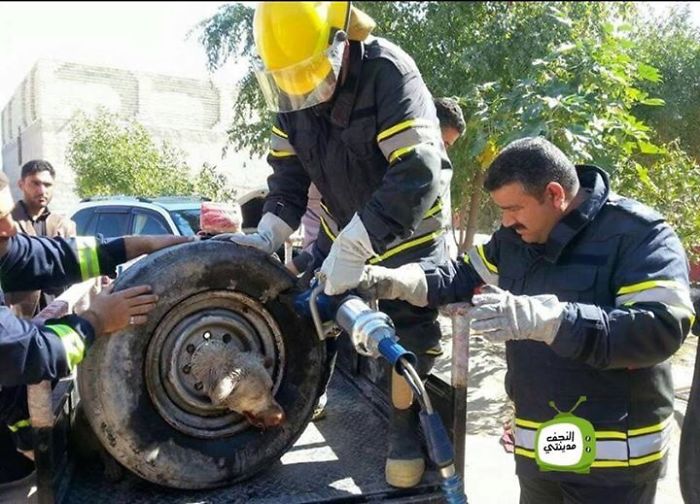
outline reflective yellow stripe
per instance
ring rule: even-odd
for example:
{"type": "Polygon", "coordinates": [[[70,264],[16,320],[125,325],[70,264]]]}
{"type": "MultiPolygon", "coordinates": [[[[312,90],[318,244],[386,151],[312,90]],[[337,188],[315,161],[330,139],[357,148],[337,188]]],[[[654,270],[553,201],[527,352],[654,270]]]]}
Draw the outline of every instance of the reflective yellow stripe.
{"type": "Polygon", "coordinates": [[[618,439],[627,440],[627,434],[623,432],[609,431],[595,431],[596,439],[618,439]]]}
{"type": "MultiPolygon", "coordinates": [[[[400,244],[388,250],[382,255],[371,258],[368,262],[371,264],[375,264],[395,255],[409,248],[421,245],[435,239],[443,234],[445,230],[439,230],[434,232],[400,244]]],[[[320,217],[321,226],[329,238],[333,241],[337,238],[336,237],[329,228],[323,217],[320,217]]]]}
{"type": "Polygon", "coordinates": [[[437,126],[430,121],[423,119],[409,119],[393,126],[381,132],[377,136],[377,141],[379,142],[388,137],[403,130],[413,127],[422,126],[437,126]]]}
{"type": "Polygon", "coordinates": [[[662,450],[658,452],[642,457],[635,458],[631,458],[629,462],[629,466],[637,466],[645,464],[659,460],[664,456],[668,449],[668,446],[662,450]]]}
{"type": "Polygon", "coordinates": [[[272,132],[277,135],[283,138],[288,139],[288,135],[281,130],[275,126],[273,124],[272,128],[272,132]]]}
{"type": "Polygon", "coordinates": [[[274,157],[282,158],[284,157],[295,156],[295,153],[286,151],[284,151],[272,150],[272,149],[268,152],[274,157]]]}
{"type": "Polygon", "coordinates": [[[82,338],[72,327],[62,324],[51,324],[44,327],[54,332],[61,340],[65,349],[69,370],[72,371],[76,365],[82,361],[85,353],[85,346],[82,338]]]}
{"type": "Polygon", "coordinates": [[[23,428],[28,427],[31,425],[30,421],[29,419],[25,419],[19,421],[12,425],[8,425],[9,430],[14,433],[23,428]]]}
{"type": "Polygon", "coordinates": [[[324,231],[329,237],[333,242],[336,238],[336,236],[332,233],[327,224],[324,218],[321,215],[320,220],[320,221],[324,231]]]}
{"type": "Polygon", "coordinates": [[[412,145],[414,146],[409,146],[401,148],[396,150],[391,154],[389,158],[389,162],[392,163],[399,157],[402,155],[407,153],[415,149],[416,145],[412,145]]]}
{"type": "Polygon", "coordinates": [[[75,237],[77,247],[78,257],[82,280],[86,280],[100,275],[100,271],[99,262],[97,254],[97,244],[94,237],[75,237]]]}
{"type": "Polygon", "coordinates": [[[491,273],[498,273],[498,269],[495,265],[488,261],[488,259],[486,258],[483,245],[476,245],[476,249],[480,257],[487,268],[491,273]]]}
{"type": "Polygon", "coordinates": [[[625,467],[629,467],[629,463],[625,461],[603,460],[601,461],[594,461],[591,465],[591,467],[600,468],[625,467]]]}
{"type": "Polygon", "coordinates": [[[660,423],[651,426],[630,430],[628,430],[628,435],[633,436],[645,434],[662,431],[669,423],[672,417],[670,415],[668,418],[660,423]]]}
{"type": "Polygon", "coordinates": [[[388,250],[383,254],[377,257],[375,257],[369,260],[369,264],[375,264],[395,255],[409,248],[417,246],[426,243],[435,239],[443,234],[444,230],[439,230],[427,235],[408,241],[388,250]]]}
{"type": "Polygon", "coordinates": [[[537,422],[525,420],[517,418],[515,420],[515,425],[522,427],[533,429],[537,429],[543,424],[537,422]]]}
{"type": "Polygon", "coordinates": [[[442,205],[441,201],[437,201],[435,205],[427,211],[424,217],[424,218],[428,218],[438,213],[442,210],[442,205]]]}
{"type": "Polygon", "coordinates": [[[523,448],[517,447],[515,449],[515,454],[518,455],[524,456],[530,458],[535,459],[535,455],[534,451],[531,451],[523,448]]]}
{"type": "Polygon", "coordinates": [[[471,263],[470,262],[470,259],[468,255],[469,254],[465,252],[462,257],[462,260],[467,264],[471,263]]]}
{"type": "Polygon", "coordinates": [[[678,282],[671,280],[650,280],[634,284],[624,286],[619,289],[617,293],[618,297],[620,295],[632,293],[641,291],[657,287],[667,287],[671,288],[684,289],[684,287],[678,282]]]}

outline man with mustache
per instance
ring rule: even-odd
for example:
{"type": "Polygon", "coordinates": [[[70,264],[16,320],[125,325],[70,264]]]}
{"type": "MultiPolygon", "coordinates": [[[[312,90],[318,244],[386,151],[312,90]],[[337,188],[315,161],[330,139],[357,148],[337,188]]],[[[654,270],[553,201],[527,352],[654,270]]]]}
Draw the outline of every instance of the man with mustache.
{"type": "Polygon", "coordinates": [[[660,214],[636,201],[612,193],[607,173],[595,166],[575,165],[556,147],[542,137],[517,140],[506,147],[489,166],[484,185],[502,212],[502,225],[487,244],[473,248],[462,258],[446,266],[410,264],[395,269],[367,266],[359,287],[375,289],[381,299],[402,299],[418,306],[436,306],[458,301],[470,301],[473,306],[466,314],[470,319],[471,333],[495,342],[505,342],[508,367],[505,387],[515,406],[515,456],[522,503],[601,502],[653,503],[658,479],[663,473],[671,435],[674,392],[668,358],[679,348],[689,331],[695,313],[690,299],[687,259],[678,237],[660,214]],[[536,441],[543,426],[559,412],[570,412],[592,426],[591,446],[595,456],[583,470],[574,463],[545,466],[541,462],[549,453],[536,441]]]}

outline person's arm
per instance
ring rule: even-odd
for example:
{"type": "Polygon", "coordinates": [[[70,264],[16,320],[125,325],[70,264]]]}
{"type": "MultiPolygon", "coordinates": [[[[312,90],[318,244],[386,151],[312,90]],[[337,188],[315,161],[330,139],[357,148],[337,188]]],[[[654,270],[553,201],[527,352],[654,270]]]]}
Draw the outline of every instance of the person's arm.
{"type": "Polygon", "coordinates": [[[381,185],[360,212],[359,216],[369,235],[374,251],[381,254],[396,237],[406,238],[414,231],[439,194],[439,175],[442,168],[450,165],[442,146],[439,126],[432,98],[417,69],[413,66],[401,69],[383,58],[371,62],[378,65],[376,81],[376,98],[377,142],[385,157],[388,167],[381,185]]]}
{"type": "Polygon", "coordinates": [[[6,250],[0,262],[0,284],[4,290],[10,292],[61,287],[104,274],[113,276],[117,265],[140,255],[150,253],[165,247],[190,241],[190,237],[170,236],[130,236],[101,241],[91,237],[79,237],[68,239],[26,236],[20,234],[5,240],[6,250]]]}
{"type": "Polygon", "coordinates": [[[47,325],[39,326],[31,322],[15,317],[7,307],[0,305],[0,386],[12,386],[36,383],[43,380],[53,380],[68,375],[76,364],[82,360],[86,348],[94,338],[93,328],[85,319],[72,315],[49,321],[47,325]]]}
{"type": "Polygon", "coordinates": [[[263,214],[270,213],[280,218],[293,230],[299,227],[301,218],[306,210],[308,199],[307,195],[311,181],[288,138],[284,118],[278,115],[272,128],[270,144],[270,149],[267,160],[274,172],[267,179],[269,191],[263,206],[263,214]]]}
{"type": "Polygon", "coordinates": [[[617,268],[611,281],[616,293],[616,306],[601,306],[579,303],[566,303],[562,323],[550,347],[560,355],[583,362],[595,368],[637,368],[651,366],[669,358],[680,346],[689,332],[694,315],[689,290],[687,262],[681,243],[669,226],[661,222],[635,235],[628,237],[619,254],[617,268]]]}
{"type": "Polygon", "coordinates": [[[367,291],[380,299],[400,299],[414,305],[436,307],[451,303],[465,301],[470,302],[476,289],[487,281],[497,284],[496,250],[497,240],[493,238],[488,244],[474,248],[458,260],[438,265],[431,261],[412,263],[394,269],[377,266],[365,266],[358,288],[362,291],[367,291]],[[481,276],[479,264],[485,260],[496,273],[481,276]]]}

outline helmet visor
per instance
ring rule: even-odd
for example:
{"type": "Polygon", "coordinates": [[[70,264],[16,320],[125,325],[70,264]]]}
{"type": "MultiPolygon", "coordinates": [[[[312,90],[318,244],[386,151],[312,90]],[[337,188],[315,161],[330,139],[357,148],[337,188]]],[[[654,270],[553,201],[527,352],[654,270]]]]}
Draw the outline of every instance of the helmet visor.
{"type": "Polygon", "coordinates": [[[335,35],[332,45],[324,52],[298,63],[281,69],[273,70],[265,70],[260,61],[256,62],[255,74],[266,101],[268,109],[274,112],[289,112],[309,108],[330,100],[335,90],[341,67],[347,37],[344,32],[340,31],[335,35]]]}

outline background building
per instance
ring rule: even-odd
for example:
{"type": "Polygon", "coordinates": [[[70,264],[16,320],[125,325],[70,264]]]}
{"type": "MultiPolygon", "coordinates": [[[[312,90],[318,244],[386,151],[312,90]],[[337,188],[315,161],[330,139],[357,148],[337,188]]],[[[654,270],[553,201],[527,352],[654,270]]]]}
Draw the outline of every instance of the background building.
{"type": "Polygon", "coordinates": [[[185,160],[193,170],[199,169],[204,162],[215,165],[228,176],[241,195],[264,184],[271,170],[264,159],[230,149],[222,159],[222,151],[227,142],[226,128],[230,125],[234,93],[234,87],[203,80],[50,60],[38,60],[3,109],[0,117],[3,170],[10,179],[15,198],[20,196],[16,184],[22,164],[31,159],[39,158],[48,160],[57,169],[56,188],[52,209],[66,213],[80,200],[74,190],[74,173],[66,163],[65,156],[70,137],[70,122],[79,110],[91,114],[100,106],[127,118],[135,119],[147,128],[157,144],[166,139],[185,153],[185,160]]]}

